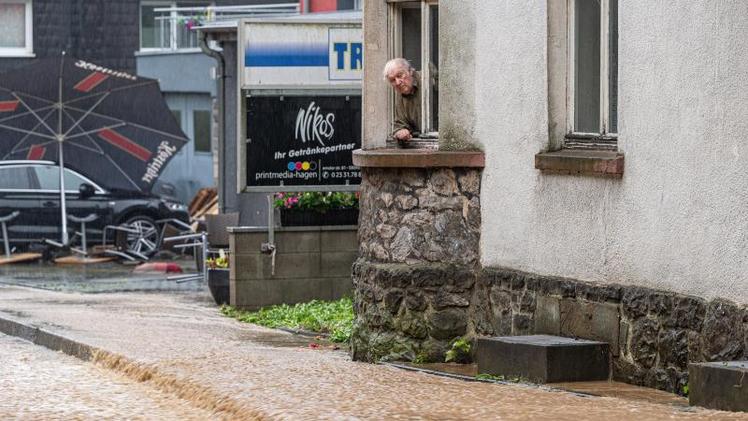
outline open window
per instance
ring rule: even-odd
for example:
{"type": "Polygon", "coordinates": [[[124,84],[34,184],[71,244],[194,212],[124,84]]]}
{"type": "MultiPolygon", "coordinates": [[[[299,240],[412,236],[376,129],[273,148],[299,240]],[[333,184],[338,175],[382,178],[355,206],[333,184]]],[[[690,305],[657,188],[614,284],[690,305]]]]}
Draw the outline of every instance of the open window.
{"type": "Polygon", "coordinates": [[[32,0],[0,0],[0,21],[3,22],[3,29],[0,33],[0,57],[28,57],[33,56],[33,29],[32,0]]]}
{"type": "Polygon", "coordinates": [[[439,56],[438,33],[438,0],[402,1],[389,0],[390,57],[402,57],[408,60],[411,64],[421,75],[421,137],[428,139],[437,139],[439,123],[438,112],[438,74],[439,56]]]}
{"type": "Polygon", "coordinates": [[[567,23],[568,36],[567,47],[567,132],[564,148],[580,147],[606,149],[615,149],[618,130],[617,110],[618,94],[617,84],[618,80],[618,0],[568,0],[567,9],[568,16],[567,23]]]}

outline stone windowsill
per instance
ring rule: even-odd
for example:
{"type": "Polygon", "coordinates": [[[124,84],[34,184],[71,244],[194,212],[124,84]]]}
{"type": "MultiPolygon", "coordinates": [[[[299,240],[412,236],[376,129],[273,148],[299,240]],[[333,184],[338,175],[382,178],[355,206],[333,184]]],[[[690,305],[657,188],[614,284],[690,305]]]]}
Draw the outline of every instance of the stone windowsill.
{"type": "Polygon", "coordinates": [[[535,168],[545,172],[560,174],[601,176],[607,177],[621,178],[624,170],[624,154],[615,151],[562,149],[562,150],[551,152],[543,152],[535,155],[535,168]]]}
{"type": "Polygon", "coordinates": [[[384,168],[384,167],[407,168],[465,167],[472,168],[483,168],[485,164],[485,157],[482,151],[440,151],[432,149],[413,149],[383,148],[366,150],[360,149],[353,151],[353,164],[360,167],[384,168]]]}

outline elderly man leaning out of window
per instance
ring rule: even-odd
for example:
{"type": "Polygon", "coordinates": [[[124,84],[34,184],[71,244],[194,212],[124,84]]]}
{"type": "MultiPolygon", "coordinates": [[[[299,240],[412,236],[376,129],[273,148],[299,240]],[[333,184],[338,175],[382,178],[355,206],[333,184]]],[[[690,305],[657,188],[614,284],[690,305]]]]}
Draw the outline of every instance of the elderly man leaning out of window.
{"type": "Polygon", "coordinates": [[[414,69],[406,59],[400,58],[394,58],[386,63],[383,73],[384,77],[390,84],[396,92],[394,111],[394,128],[392,137],[400,143],[408,141],[421,131],[421,92],[419,88],[421,76],[419,72],[414,69]]]}

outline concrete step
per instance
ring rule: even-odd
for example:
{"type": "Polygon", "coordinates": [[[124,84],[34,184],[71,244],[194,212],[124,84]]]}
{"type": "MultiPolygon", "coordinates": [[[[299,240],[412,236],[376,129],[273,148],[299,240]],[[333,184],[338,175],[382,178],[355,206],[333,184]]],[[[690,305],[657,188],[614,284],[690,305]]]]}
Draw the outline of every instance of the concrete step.
{"type": "Polygon", "coordinates": [[[728,362],[689,363],[689,404],[714,409],[732,411],[748,411],[748,361],[732,361],[728,362]]]}
{"type": "Polygon", "coordinates": [[[525,379],[539,383],[605,380],[609,378],[610,369],[609,358],[609,345],[604,342],[593,341],[546,335],[531,335],[527,336],[485,337],[477,339],[475,357],[479,372],[496,376],[525,379]]]}

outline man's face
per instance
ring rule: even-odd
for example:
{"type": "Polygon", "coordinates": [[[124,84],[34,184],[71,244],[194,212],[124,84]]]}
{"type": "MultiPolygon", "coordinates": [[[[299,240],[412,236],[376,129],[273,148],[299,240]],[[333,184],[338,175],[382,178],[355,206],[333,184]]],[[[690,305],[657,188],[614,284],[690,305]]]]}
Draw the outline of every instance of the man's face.
{"type": "Polygon", "coordinates": [[[388,76],[388,81],[396,91],[402,95],[409,95],[413,90],[413,76],[411,71],[402,68],[399,68],[392,72],[388,76]]]}

